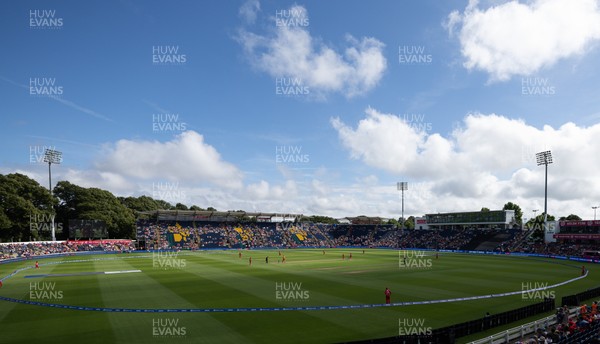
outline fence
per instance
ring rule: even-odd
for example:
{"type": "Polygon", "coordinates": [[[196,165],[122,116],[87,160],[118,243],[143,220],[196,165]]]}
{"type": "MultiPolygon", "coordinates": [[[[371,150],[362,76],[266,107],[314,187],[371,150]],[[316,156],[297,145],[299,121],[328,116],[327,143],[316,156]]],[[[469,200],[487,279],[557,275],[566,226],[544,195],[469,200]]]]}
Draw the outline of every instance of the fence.
{"type": "Polygon", "coordinates": [[[600,287],[595,288],[587,290],[583,292],[576,294],[562,297],[562,305],[573,306],[577,306],[581,304],[585,300],[596,298],[600,296],[600,287]]]}
{"type": "Polygon", "coordinates": [[[463,337],[526,318],[532,316],[549,311],[554,310],[555,306],[555,299],[548,298],[541,302],[505,312],[487,316],[482,318],[433,330],[430,335],[416,335],[400,336],[376,339],[354,342],[352,343],[363,343],[384,344],[391,343],[414,344],[451,344],[455,343],[456,338],[463,337]]]}
{"type": "MultiPolygon", "coordinates": [[[[519,326],[510,329],[482,339],[471,342],[468,344],[499,344],[506,343],[523,338],[541,328],[544,329],[556,324],[556,315],[550,315],[550,316],[519,326]]],[[[578,308],[571,308],[569,315],[571,317],[577,315],[578,308]]]]}

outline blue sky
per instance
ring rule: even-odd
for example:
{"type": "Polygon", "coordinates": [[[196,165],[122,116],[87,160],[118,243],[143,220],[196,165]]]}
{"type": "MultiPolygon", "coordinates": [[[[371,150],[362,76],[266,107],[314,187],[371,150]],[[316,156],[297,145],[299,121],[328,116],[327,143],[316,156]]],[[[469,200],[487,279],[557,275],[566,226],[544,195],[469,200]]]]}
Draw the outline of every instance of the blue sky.
{"type": "Polygon", "coordinates": [[[550,148],[556,161],[550,168],[549,214],[593,217],[591,207],[600,203],[599,157],[600,113],[600,3],[596,0],[496,1],[253,1],[210,1],[34,1],[4,2],[0,5],[2,56],[0,83],[3,151],[0,157],[0,173],[22,172],[47,185],[47,166],[38,162],[46,147],[63,151],[63,163],[53,167],[54,179],[107,189],[120,196],[144,194],[172,202],[218,209],[351,216],[362,215],[398,217],[400,205],[396,182],[407,180],[406,215],[500,207],[509,200],[521,205],[527,217],[543,206],[543,169],[535,166],[534,153],[550,148]]]}

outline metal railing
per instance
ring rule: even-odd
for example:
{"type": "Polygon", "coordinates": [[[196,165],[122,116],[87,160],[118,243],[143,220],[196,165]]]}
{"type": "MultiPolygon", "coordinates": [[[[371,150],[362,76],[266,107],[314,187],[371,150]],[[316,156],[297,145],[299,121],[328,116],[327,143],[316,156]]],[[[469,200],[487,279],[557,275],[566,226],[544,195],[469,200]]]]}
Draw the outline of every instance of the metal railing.
{"type": "MultiPolygon", "coordinates": [[[[528,335],[535,333],[537,329],[546,329],[551,326],[556,325],[556,315],[551,315],[541,319],[539,319],[529,323],[521,325],[475,341],[469,342],[469,344],[499,344],[508,343],[524,338],[528,335]]],[[[569,310],[569,317],[576,316],[578,311],[578,306],[569,310]]]]}

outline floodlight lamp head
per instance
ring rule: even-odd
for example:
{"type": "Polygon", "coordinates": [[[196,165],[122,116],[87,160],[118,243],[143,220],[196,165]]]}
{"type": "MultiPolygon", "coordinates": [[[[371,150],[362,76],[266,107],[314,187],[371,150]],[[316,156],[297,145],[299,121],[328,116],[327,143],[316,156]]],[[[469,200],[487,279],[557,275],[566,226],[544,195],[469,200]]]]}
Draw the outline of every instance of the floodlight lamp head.
{"type": "Polygon", "coordinates": [[[62,152],[50,149],[46,149],[45,153],[44,154],[44,162],[46,162],[50,164],[54,163],[55,164],[60,164],[62,160],[62,152]]]}
{"type": "Polygon", "coordinates": [[[546,151],[542,152],[536,153],[536,158],[537,164],[538,166],[543,165],[547,165],[552,163],[552,156],[551,151],[546,151]]]}

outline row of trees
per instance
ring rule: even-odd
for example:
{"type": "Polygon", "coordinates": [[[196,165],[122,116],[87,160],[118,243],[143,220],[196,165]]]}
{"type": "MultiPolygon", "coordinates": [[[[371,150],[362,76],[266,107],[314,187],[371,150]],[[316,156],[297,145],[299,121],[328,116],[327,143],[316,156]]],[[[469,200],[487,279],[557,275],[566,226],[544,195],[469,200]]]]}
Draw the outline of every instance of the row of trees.
{"type": "Polygon", "coordinates": [[[66,181],[59,181],[53,190],[53,195],[36,181],[23,174],[16,174],[0,175],[0,241],[19,241],[42,240],[50,239],[50,227],[47,222],[51,222],[53,217],[57,230],[57,239],[64,239],[68,237],[68,219],[101,220],[106,223],[108,232],[110,238],[135,238],[135,221],[138,212],[163,209],[178,210],[217,210],[211,207],[204,209],[195,205],[188,207],[182,204],[171,205],[168,201],[156,200],[148,196],[132,197],[116,197],[111,192],[97,188],[84,188],[66,181]]]}

